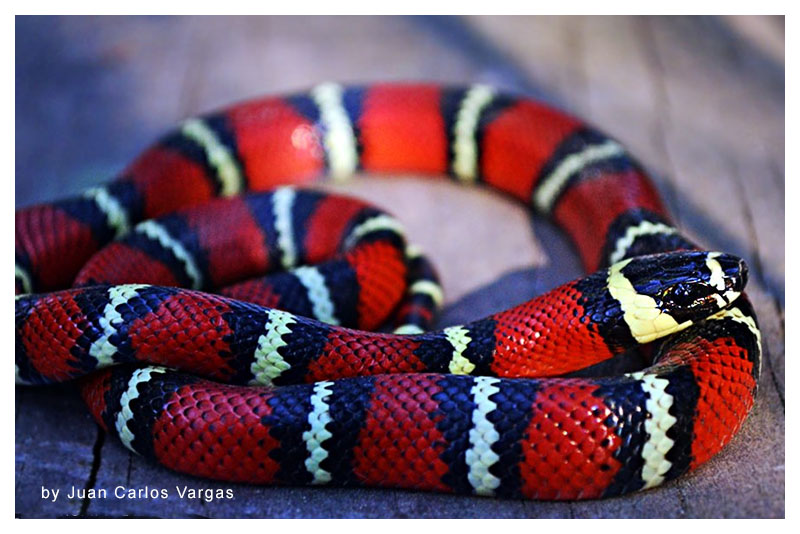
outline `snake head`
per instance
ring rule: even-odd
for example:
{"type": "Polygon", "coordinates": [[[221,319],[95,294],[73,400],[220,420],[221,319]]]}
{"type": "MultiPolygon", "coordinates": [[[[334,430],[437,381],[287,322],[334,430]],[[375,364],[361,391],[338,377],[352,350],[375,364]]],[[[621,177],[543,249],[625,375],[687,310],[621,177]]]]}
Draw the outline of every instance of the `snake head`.
{"type": "Polygon", "coordinates": [[[718,252],[686,251],[635,257],[612,265],[609,269],[608,282],[609,293],[619,302],[632,335],[642,344],[660,337],[680,330],[725,308],[738,298],[747,282],[748,269],[743,260],[735,256],[718,252]]]}

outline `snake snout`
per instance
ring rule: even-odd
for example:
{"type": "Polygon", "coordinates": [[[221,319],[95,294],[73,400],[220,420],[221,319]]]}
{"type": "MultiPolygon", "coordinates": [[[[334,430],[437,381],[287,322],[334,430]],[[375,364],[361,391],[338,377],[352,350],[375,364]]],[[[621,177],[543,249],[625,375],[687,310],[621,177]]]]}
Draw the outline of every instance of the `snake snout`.
{"type": "Polygon", "coordinates": [[[723,274],[725,285],[725,290],[741,293],[748,282],[749,270],[747,264],[743,259],[733,255],[727,254],[721,254],[713,258],[720,266],[723,274]]]}
{"type": "Polygon", "coordinates": [[[698,261],[688,263],[682,277],[675,279],[673,283],[666,286],[661,296],[662,311],[667,311],[679,320],[695,320],[714,313],[728,306],[740,296],[747,282],[748,270],[746,263],[737,256],[715,252],[710,252],[698,261]]]}

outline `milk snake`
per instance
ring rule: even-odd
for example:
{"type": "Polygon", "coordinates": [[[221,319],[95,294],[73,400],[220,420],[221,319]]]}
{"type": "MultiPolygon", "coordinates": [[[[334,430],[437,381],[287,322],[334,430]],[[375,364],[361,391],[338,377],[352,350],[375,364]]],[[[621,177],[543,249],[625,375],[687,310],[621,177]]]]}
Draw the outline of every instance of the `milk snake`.
{"type": "MultiPolygon", "coordinates": [[[[305,94],[258,99],[187,121],[142,153],[116,180],[77,197],[16,211],[16,379],[22,385],[81,379],[83,395],[95,420],[132,450],[179,472],[244,483],[362,485],[539,499],[601,498],[653,487],[700,466],[733,438],[753,405],[760,369],[760,336],[753,310],[742,290],[748,273],[741,259],[701,251],[674,228],[646,172],[618,143],[580,120],[530,99],[502,94],[482,84],[466,88],[392,84],[345,87],[328,82],[305,94]],[[590,275],[509,310],[463,325],[428,331],[441,304],[441,291],[432,265],[407,242],[396,218],[357,200],[297,188],[325,176],[339,181],[358,171],[397,174],[410,172],[494,187],[558,223],[572,239],[590,275]],[[608,359],[638,346],[653,359],[642,372],[599,378],[557,377],[608,359]],[[400,333],[364,332],[394,320],[400,333]]],[[[481,261],[480,250],[467,250],[465,261],[481,261]]]]}

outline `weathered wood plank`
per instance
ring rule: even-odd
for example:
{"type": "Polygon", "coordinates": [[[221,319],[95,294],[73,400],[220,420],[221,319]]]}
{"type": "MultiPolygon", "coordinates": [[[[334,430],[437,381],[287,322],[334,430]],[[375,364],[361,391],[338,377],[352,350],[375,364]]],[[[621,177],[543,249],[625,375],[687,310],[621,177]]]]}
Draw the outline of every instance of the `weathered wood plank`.
{"type": "Polygon", "coordinates": [[[78,515],[83,502],[79,499],[69,499],[67,495],[73,487],[82,490],[88,485],[94,459],[93,449],[98,433],[95,423],[91,419],[73,387],[61,387],[30,389],[17,388],[15,399],[19,414],[15,419],[15,512],[25,517],[56,517],[78,515]],[[54,497],[53,490],[59,490],[59,495],[54,497]]]}
{"type": "Polygon", "coordinates": [[[167,18],[110,17],[90,18],[83,17],[32,19],[20,16],[17,20],[18,49],[17,74],[16,206],[20,206],[78,193],[90,185],[108,180],[148,144],[180,118],[180,88],[185,68],[186,28],[175,19],[167,18]]]}

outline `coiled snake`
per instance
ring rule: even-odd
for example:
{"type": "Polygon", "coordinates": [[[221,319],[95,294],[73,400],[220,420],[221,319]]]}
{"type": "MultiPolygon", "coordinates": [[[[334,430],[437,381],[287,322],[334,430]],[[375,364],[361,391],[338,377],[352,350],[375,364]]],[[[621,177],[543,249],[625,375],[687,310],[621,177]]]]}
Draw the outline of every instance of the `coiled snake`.
{"type": "Polygon", "coordinates": [[[22,385],[81,379],[84,398],[96,420],[130,449],[183,473],[242,483],[362,485],[541,499],[601,498],[656,486],[704,463],[730,441],[752,408],[760,369],[760,335],[752,308],[742,291],[748,274],[744,262],[730,255],[700,251],[675,229],[643,168],[616,142],[577,119],[529,99],[501,94],[483,85],[464,88],[395,84],[349,87],[323,83],[307,94],[259,99],[187,121],[144,152],[114,181],[75,198],[16,211],[16,379],[22,385]],[[397,174],[410,171],[495,187],[556,221],[574,241],[589,275],[513,308],[464,325],[429,331],[442,299],[435,271],[425,257],[406,242],[401,225],[390,215],[354,199],[297,188],[322,176],[343,179],[356,171],[397,174]],[[640,372],[601,378],[557,378],[640,346],[653,354],[653,364],[640,372]],[[365,331],[394,320],[395,333],[365,331]]]}

